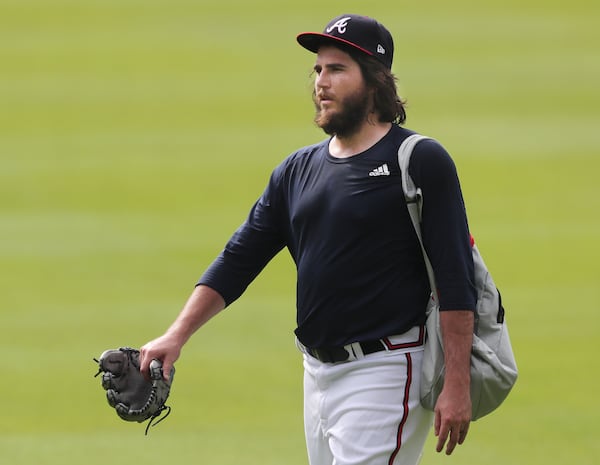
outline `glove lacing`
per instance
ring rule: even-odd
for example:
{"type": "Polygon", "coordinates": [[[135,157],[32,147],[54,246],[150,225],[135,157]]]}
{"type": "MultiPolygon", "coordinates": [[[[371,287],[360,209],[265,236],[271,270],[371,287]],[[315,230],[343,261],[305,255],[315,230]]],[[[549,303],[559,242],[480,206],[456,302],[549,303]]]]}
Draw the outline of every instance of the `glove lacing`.
{"type": "Polygon", "coordinates": [[[163,405],[160,409],[160,410],[155,413],[150,417],[145,430],[145,434],[147,437],[149,429],[149,428],[155,426],[168,417],[171,411],[171,407],[169,406],[163,405]],[[162,415],[162,414],[166,409],[166,414],[160,418],[156,421],[153,421],[156,419],[162,415]]]}

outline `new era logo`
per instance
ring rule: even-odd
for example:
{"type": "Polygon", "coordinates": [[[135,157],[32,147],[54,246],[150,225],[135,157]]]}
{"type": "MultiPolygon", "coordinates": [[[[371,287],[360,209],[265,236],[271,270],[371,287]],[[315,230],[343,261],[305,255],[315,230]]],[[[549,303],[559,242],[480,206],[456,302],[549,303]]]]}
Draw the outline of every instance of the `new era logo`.
{"type": "Polygon", "coordinates": [[[390,172],[387,164],[384,164],[376,168],[369,173],[369,176],[389,176],[390,172]]]}
{"type": "Polygon", "coordinates": [[[385,54],[386,52],[385,48],[380,44],[378,44],[377,48],[377,52],[381,54],[385,54]]]}

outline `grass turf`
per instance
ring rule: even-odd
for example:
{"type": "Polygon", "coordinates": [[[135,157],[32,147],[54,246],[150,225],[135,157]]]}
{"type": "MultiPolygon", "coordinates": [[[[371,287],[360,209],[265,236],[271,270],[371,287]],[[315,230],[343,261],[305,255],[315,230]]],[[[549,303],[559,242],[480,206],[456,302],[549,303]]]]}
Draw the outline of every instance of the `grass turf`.
{"type": "Polygon", "coordinates": [[[123,423],[106,406],[92,359],[106,348],[125,344],[140,345],[163,331],[177,313],[198,277],[259,195],[273,166],[290,151],[324,137],[311,123],[310,72],[312,57],[294,43],[295,32],[321,29],[329,18],[345,11],[365,13],[384,21],[396,38],[395,68],[402,94],[408,98],[408,127],[440,139],[454,156],[462,181],[472,230],[503,294],[521,375],[513,394],[499,412],[472,425],[468,442],[448,458],[435,454],[431,437],[422,464],[594,464],[600,455],[593,433],[600,409],[592,388],[598,384],[599,305],[595,296],[600,276],[598,153],[600,38],[595,24],[600,8],[594,1],[552,2],[429,2],[425,5],[381,2],[367,6],[357,1],[306,2],[120,1],[4,1],[0,18],[0,251],[2,262],[0,327],[5,376],[0,432],[2,464],[103,464],[114,450],[113,462],[249,464],[306,464],[301,423],[301,366],[291,338],[294,325],[294,272],[286,253],[276,258],[242,298],[190,341],[178,366],[171,417],[144,438],[141,426],[123,423]]]}

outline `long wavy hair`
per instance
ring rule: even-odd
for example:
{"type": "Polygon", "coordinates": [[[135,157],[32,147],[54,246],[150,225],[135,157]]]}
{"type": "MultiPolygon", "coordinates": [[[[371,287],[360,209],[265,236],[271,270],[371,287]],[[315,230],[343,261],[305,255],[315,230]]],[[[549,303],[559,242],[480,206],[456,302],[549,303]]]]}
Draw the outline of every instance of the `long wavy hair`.
{"type": "Polygon", "coordinates": [[[345,49],[359,65],[366,83],[368,87],[374,89],[374,96],[373,101],[374,107],[379,115],[380,122],[391,122],[400,125],[406,121],[406,112],[405,107],[406,101],[399,96],[397,90],[397,78],[386,66],[373,57],[360,52],[349,49],[345,49]]]}

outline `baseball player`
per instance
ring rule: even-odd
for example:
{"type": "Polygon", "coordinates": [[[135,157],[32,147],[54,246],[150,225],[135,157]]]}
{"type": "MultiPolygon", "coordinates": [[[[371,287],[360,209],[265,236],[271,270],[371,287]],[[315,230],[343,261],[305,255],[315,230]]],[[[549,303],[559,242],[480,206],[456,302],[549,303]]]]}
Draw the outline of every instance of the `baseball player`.
{"type": "Polygon", "coordinates": [[[161,359],[167,374],[189,337],[212,317],[237,299],[279,250],[287,248],[297,266],[297,314],[296,343],[304,359],[304,419],[308,456],[310,465],[405,465],[418,463],[432,422],[437,436],[437,451],[449,454],[466,439],[471,413],[469,361],[476,296],[473,285],[473,265],[466,214],[455,166],[445,148],[430,139],[416,146],[409,172],[426,199],[422,211],[424,243],[437,277],[446,363],[445,385],[432,414],[419,404],[419,384],[423,350],[425,309],[431,293],[420,247],[406,207],[396,153],[402,141],[413,132],[403,127],[406,115],[403,103],[397,94],[395,78],[391,71],[394,47],[390,32],[374,19],[346,13],[331,20],[323,31],[298,34],[299,45],[315,53],[313,99],[316,110],[315,123],[329,136],[325,141],[296,150],[275,168],[264,191],[244,221],[200,279],[186,305],[165,334],[141,347],[141,369],[146,374],[151,359],[161,359]]]}

